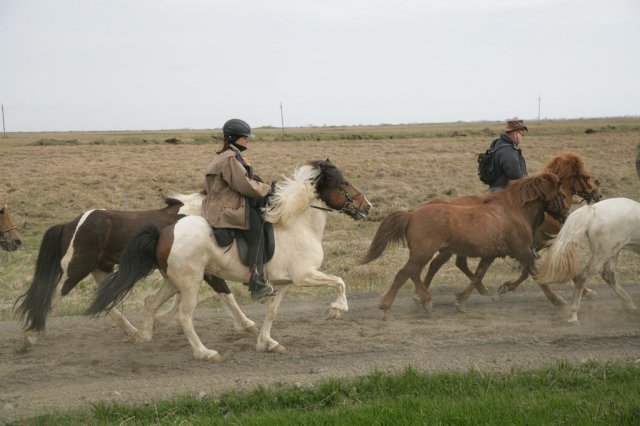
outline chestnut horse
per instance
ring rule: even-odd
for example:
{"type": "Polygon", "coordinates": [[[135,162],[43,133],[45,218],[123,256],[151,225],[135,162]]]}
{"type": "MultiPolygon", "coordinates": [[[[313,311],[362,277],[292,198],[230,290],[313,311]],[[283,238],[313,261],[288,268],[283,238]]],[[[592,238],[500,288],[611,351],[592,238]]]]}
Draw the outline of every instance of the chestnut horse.
{"type": "Polygon", "coordinates": [[[589,278],[599,273],[620,298],[625,309],[637,312],[637,308],[629,295],[616,283],[615,268],[620,251],[626,249],[640,255],[640,203],[626,198],[611,198],[592,205],[584,206],[571,213],[557,236],[536,265],[536,280],[545,283],[562,283],[574,279],[575,287],[569,309],[568,322],[577,322],[577,315],[584,286],[589,278]],[[589,243],[591,256],[586,266],[578,274],[576,266],[575,253],[578,243],[586,237],[589,243]]]}
{"type": "MultiPolygon", "coordinates": [[[[149,223],[161,228],[176,222],[183,215],[200,214],[203,192],[188,195],[176,195],[165,198],[166,207],[157,210],[137,211],[126,211],[95,209],[87,211],[69,222],[52,226],[44,234],[36,261],[34,276],[29,288],[15,303],[22,301],[16,310],[20,318],[24,319],[25,325],[23,352],[37,342],[37,334],[44,330],[47,317],[63,296],[67,295],[81,280],[91,274],[98,285],[112,272],[126,243],[135,233],[141,225],[149,223]]],[[[138,330],[115,308],[110,315],[127,336],[134,334],[138,330]]]]}
{"type": "MultiPolygon", "coordinates": [[[[574,195],[579,197],[581,202],[597,202],[602,195],[597,184],[590,176],[581,157],[576,152],[566,151],[552,158],[544,167],[541,173],[554,173],[560,179],[560,191],[563,196],[561,214],[558,220],[545,213],[544,221],[535,231],[535,250],[542,250],[550,238],[558,233],[561,227],[561,223],[569,213],[574,195]]],[[[433,278],[442,265],[450,259],[452,252],[442,249],[431,262],[424,280],[425,286],[429,288],[433,278]]],[[[503,283],[497,290],[500,295],[514,290],[529,276],[529,271],[523,269],[520,276],[514,280],[503,283]]],[[[446,201],[441,199],[432,200],[427,203],[476,204],[483,203],[484,196],[464,196],[455,199],[446,201]]],[[[553,304],[558,306],[567,304],[562,298],[545,284],[539,284],[546,296],[553,304]]],[[[473,279],[473,274],[469,268],[465,257],[457,255],[455,264],[469,279],[473,279]]],[[[480,282],[477,289],[481,294],[488,295],[489,293],[484,284],[480,282]]],[[[586,292],[591,293],[591,289],[585,289],[586,292]]]]}
{"type": "Polygon", "coordinates": [[[22,240],[17,230],[17,226],[15,225],[11,216],[11,211],[7,204],[0,205],[0,248],[6,251],[16,251],[22,244],[22,240]]]}
{"type": "MultiPolygon", "coordinates": [[[[284,352],[286,348],[271,337],[270,330],[280,304],[289,285],[306,286],[331,286],[337,291],[337,298],[329,307],[326,318],[336,318],[348,310],[345,282],[339,277],[319,272],[324,257],[322,241],[328,210],[342,212],[357,220],[365,218],[372,206],[365,196],[350,184],[333,164],[327,160],[310,162],[297,168],[291,177],[277,183],[275,194],[271,195],[266,210],[265,220],[273,224],[275,249],[272,259],[265,263],[265,275],[278,289],[276,295],[267,298],[267,313],[257,340],[256,350],[266,352],[284,352]]],[[[165,278],[165,285],[157,293],[146,298],[144,320],[136,339],[139,342],[151,340],[155,313],[162,303],[179,292],[181,297],[178,318],[191,345],[195,359],[219,361],[225,359],[216,351],[205,347],[195,332],[192,319],[203,274],[208,273],[237,282],[247,281],[249,270],[240,260],[235,242],[230,247],[220,247],[212,237],[212,230],[205,218],[190,216],[159,232],[140,233],[129,242],[122,256],[119,271],[107,279],[100,289],[87,313],[94,315],[113,308],[132,288],[139,278],[143,277],[157,265],[165,278]],[[132,247],[141,249],[127,250],[132,247]]]]}
{"type": "Polygon", "coordinates": [[[533,227],[543,220],[545,211],[558,216],[561,208],[558,176],[551,173],[543,173],[515,181],[504,190],[485,196],[482,203],[473,205],[459,205],[446,203],[423,204],[414,211],[390,213],[381,223],[362,263],[366,264],[379,257],[390,243],[406,242],[410,250],[409,261],[396,275],[390,288],[384,296],[379,306],[387,315],[398,291],[409,277],[414,282],[419,301],[426,310],[430,311],[432,304],[430,291],[420,279],[421,271],[439,250],[466,257],[477,257],[481,259],[468,287],[458,297],[459,310],[464,310],[464,304],[475,286],[479,284],[492,262],[499,257],[510,256],[519,262],[525,270],[530,271],[536,258],[533,248],[533,227]]]}

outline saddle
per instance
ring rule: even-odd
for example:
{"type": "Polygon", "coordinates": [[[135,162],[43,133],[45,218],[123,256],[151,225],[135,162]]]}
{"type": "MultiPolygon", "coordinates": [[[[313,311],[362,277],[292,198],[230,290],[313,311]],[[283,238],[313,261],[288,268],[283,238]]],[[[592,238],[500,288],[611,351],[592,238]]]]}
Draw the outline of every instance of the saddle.
{"type": "MultiPolygon", "coordinates": [[[[215,239],[217,243],[220,247],[227,247],[232,245],[235,239],[237,245],[238,255],[243,265],[249,267],[253,264],[253,260],[249,258],[249,246],[247,242],[240,233],[236,233],[234,229],[230,228],[212,228],[215,239]]],[[[264,251],[265,257],[264,261],[267,262],[273,257],[275,250],[275,242],[273,224],[269,222],[264,222],[263,225],[264,251]]]]}

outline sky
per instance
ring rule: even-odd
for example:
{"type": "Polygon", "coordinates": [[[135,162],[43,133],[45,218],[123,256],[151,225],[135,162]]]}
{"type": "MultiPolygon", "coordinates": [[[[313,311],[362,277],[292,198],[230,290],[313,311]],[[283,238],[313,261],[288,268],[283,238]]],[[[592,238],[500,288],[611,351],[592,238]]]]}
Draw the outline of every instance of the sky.
{"type": "Polygon", "coordinates": [[[200,129],[220,128],[228,118],[242,118],[254,127],[266,126],[285,127],[340,125],[362,125],[497,120],[511,118],[538,119],[640,116],[640,0],[131,0],[0,0],[0,101],[4,109],[4,123],[6,132],[26,131],[200,129]]]}

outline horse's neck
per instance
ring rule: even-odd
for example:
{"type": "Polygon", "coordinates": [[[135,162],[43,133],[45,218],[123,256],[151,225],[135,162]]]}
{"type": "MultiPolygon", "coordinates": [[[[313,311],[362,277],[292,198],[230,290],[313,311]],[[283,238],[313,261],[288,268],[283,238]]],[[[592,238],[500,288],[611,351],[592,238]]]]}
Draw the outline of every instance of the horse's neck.
{"type": "MultiPolygon", "coordinates": [[[[308,235],[309,232],[316,236],[318,240],[322,240],[327,218],[327,212],[322,210],[311,207],[309,207],[300,214],[288,221],[286,225],[276,225],[275,230],[278,232],[283,232],[295,234],[303,233],[308,235]]],[[[313,203],[323,207],[327,207],[322,203],[313,203]]]]}
{"type": "Polygon", "coordinates": [[[536,222],[544,214],[545,206],[544,201],[540,200],[534,200],[536,201],[531,201],[527,203],[523,206],[523,211],[528,222],[532,227],[536,222]]]}

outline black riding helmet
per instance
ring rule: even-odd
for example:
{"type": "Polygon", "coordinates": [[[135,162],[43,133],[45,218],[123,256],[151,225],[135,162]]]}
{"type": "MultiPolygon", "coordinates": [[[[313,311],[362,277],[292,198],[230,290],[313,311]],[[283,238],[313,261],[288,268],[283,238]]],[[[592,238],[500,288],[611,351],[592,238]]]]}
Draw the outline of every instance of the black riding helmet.
{"type": "Polygon", "coordinates": [[[252,132],[251,128],[248,123],[240,119],[229,119],[223,126],[223,134],[225,139],[231,136],[234,140],[240,137],[248,137],[252,136],[252,132]]]}

